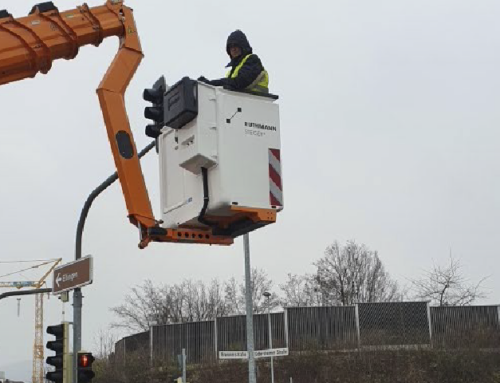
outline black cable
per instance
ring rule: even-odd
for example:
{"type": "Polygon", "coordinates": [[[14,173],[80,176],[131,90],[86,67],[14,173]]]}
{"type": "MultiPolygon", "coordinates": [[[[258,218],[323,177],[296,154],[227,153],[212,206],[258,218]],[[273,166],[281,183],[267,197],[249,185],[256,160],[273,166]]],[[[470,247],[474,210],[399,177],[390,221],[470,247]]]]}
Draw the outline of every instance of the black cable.
{"type": "Polygon", "coordinates": [[[206,219],[205,215],[208,207],[209,201],[208,175],[208,171],[207,168],[203,167],[201,168],[202,172],[203,192],[204,199],[203,197],[203,206],[199,214],[198,219],[199,222],[210,227],[217,228],[218,226],[217,224],[206,219]]]}
{"type": "MultiPolygon", "coordinates": [[[[118,175],[116,171],[114,174],[110,176],[93,191],[90,194],[85,202],[81,212],[77,227],[76,240],[75,259],[80,259],[82,255],[82,239],[85,223],[90,209],[94,201],[98,196],[118,179],[118,175]]],[[[138,155],[139,159],[146,155],[151,149],[155,147],[157,141],[153,141],[145,147],[138,155]]]]}

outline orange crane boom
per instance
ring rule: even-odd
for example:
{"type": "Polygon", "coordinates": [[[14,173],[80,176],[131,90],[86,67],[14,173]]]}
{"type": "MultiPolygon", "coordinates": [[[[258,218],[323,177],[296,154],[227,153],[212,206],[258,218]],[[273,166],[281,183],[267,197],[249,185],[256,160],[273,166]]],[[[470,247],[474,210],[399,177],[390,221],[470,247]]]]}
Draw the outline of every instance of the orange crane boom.
{"type": "Polygon", "coordinates": [[[124,93],[143,56],[131,8],[125,7],[122,1],[108,0],[105,5],[92,8],[84,5],[72,10],[61,12],[50,2],[34,6],[29,16],[16,19],[5,11],[0,12],[0,85],[34,76],[39,72],[45,74],[50,70],[53,61],[57,59],[73,59],[78,53],[80,47],[91,44],[98,46],[106,37],[117,36],[121,39],[119,51],[97,90],[116,166],[128,209],[130,221],[134,224],[145,229],[156,225],[145,184],[124,103],[124,93]]]}
{"type": "Polygon", "coordinates": [[[122,0],[107,0],[105,5],[90,8],[85,4],[72,10],[60,12],[51,1],[34,6],[28,17],[15,18],[5,10],[0,11],[0,85],[33,77],[40,73],[45,74],[50,70],[54,59],[75,59],[80,47],[91,44],[97,46],[107,37],[116,36],[120,38],[120,48],[97,90],[98,95],[114,159],[125,200],[130,221],[140,229],[140,247],[144,248],[150,241],[200,243],[230,245],[233,241],[232,237],[213,236],[209,230],[187,228],[183,229],[162,229],[154,217],[125,107],[124,94],[143,57],[142,51],[133,16],[132,10],[124,5],[122,0]]]}

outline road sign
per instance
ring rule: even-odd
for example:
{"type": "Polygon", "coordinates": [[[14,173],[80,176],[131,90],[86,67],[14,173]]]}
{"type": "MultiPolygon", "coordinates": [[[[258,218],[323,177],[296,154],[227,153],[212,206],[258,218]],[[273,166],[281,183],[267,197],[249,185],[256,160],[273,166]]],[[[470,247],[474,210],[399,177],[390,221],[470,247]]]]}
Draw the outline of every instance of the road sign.
{"type": "Polygon", "coordinates": [[[289,354],[289,349],[287,348],[281,348],[277,349],[256,350],[254,353],[255,358],[277,357],[282,356],[288,356],[289,354]]]}
{"type": "Polygon", "coordinates": [[[248,359],[248,352],[246,351],[219,351],[219,359],[248,359]]]}
{"type": "Polygon", "coordinates": [[[54,270],[53,281],[53,294],[58,294],[93,283],[93,260],[91,256],[87,256],[76,261],[60,266],[54,270]]]}
{"type": "MultiPolygon", "coordinates": [[[[289,348],[280,348],[278,349],[274,349],[258,350],[254,352],[254,357],[257,358],[275,357],[284,356],[289,356],[289,348]]],[[[219,351],[219,359],[248,359],[248,351],[219,351]]]]}

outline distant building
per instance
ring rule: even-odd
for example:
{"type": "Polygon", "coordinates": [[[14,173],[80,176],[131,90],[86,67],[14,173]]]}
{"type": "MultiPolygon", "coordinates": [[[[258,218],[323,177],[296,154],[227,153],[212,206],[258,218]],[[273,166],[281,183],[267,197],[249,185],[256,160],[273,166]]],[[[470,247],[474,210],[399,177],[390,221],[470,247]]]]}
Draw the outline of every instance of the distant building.
{"type": "Polygon", "coordinates": [[[10,380],[5,378],[5,373],[6,372],[0,371],[0,383],[25,383],[20,381],[16,381],[10,380]]]}

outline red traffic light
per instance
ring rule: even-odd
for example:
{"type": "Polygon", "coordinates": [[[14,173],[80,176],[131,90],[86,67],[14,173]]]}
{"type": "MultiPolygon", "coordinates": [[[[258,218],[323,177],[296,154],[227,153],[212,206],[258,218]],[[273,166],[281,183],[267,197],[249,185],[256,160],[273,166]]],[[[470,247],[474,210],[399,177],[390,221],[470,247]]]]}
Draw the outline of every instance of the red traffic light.
{"type": "Polygon", "coordinates": [[[82,368],[86,368],[91,367],[95,359],[91,353],[80,353],[78,356],[78,367],[82,368]]]}
{"type": "Polygon", "coordinates": [[[95,374],[92,369],[92,365],[95,360],[92,353],[86,352],[78,352],[77,362],[78,366],[77,367],[77,378],[78,383],[90,383],[95,376],[95,374]]]}
{"type": "Polygon", "coordinates": [[[88,355],[81,355],[80,360],[80,364],[79,362],[80,367],[88,367],[89,365],[89,359],[88,355]]]}

